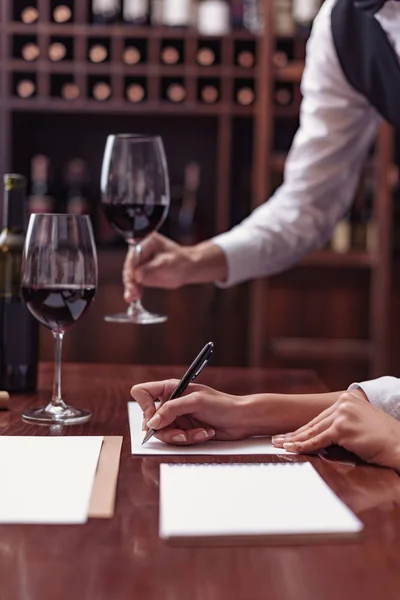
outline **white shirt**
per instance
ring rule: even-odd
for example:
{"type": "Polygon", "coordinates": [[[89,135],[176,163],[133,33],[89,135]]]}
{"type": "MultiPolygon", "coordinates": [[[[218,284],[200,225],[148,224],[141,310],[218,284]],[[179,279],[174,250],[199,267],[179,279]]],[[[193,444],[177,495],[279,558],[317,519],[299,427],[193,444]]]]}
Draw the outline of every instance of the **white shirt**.
{"type": "MultiPolygon", "coordinates": [[[[284,182],[270,200],[252,212],[250,216],[230,231],[212,239],[226,253],[228,267],[228,279],[219,287],[228,287],[246,280],[275,274],[291,267],[312,250],[323,246],[330,238],[337,223],[350,207],[358,184],[361,169],[376,135],[381,118],[373,106],[348,83],[340,65],[334,45],[331,27],[331,12],[337,0],[326,0],[315,20],[307,48],[306,63],[301,85],[303,97],[300,113],[300,125],[285,165],[284,182]]],[[[357,385],[363,388],[370,401],[379,406],[400,420],[400,380],[388,377],[357,385]]],[[[386,33],[400,60],[400,2],[389,0],[375,16],[386,33]]]]}

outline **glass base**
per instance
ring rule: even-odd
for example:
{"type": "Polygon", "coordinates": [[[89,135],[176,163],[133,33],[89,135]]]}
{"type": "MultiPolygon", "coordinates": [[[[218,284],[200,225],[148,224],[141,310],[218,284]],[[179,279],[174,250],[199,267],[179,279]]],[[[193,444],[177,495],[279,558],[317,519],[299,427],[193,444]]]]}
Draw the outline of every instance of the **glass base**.
{"type": "Polygon", "coordinates": [[[119,323],[142,324],[140,325],[162,323],[167,321],[168,317],[166,316],[151,313],[144,309],[143,310],[129,313],[129,312],[114,314],[116,315],[107,315],[103,318],[106,322],[119,323]]]}
{"type": "Polygon", "coordinates": [[[61,425],[72,425],[85,423],[91,419],[92,414],[89,410],[83,409],[77,409],[66,405],[62,406],[56,406],[48,405],[42,408],[25,410],[21,415],[24,422],[52,425],[56,424],[61,425]]]}

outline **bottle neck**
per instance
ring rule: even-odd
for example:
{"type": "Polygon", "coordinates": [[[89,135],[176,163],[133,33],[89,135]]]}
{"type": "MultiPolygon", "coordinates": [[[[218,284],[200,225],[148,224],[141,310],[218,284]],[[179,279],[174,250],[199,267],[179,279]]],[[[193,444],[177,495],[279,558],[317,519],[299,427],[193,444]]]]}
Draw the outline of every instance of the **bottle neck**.
{"type": "Polygon", "coordinates": [[[3,228],[13,232],[20,232],[25,230],[26,226],[26,206],[25,197],[26,199],[25,189],[13,189],[9,190],[5,190],[3,200],[3,228]]]}

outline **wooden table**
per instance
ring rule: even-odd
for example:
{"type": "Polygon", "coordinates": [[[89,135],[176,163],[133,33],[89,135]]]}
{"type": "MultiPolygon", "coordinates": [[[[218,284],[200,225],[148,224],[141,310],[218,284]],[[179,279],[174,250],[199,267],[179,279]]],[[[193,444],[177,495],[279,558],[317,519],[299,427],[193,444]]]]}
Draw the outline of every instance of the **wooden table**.
{"type": "MultiPolygon", "coordinates": [[[[14,397],[11,412],[0,413],[0,426],[2,435],[123,435],[124,439],[117,495],[116,514],[112,520],[92,520],[82,526],[0,526],[0,600],[248,600],[370,600],[398,600],[400,596],[400,512],[397,506],[400,499],[400,480],[394,472],[369,466],[348,466],[313,458],[312,462],[331,486],[363,520],[366,526],[364,539],[358,543],[296,547],[171,548],[158,539],[158,467],[161,459],[152,458],[140,459],[131,457],[126,403],[131,385],[138,382],[180,376],[183,368],[69,364],[63,368],[65,397],[72,405],[92,408],[95,415],[89,424],[61,429],[27,425],[20,420],[22,408],[46,402],[50,393],[52,365],[42,365],[39,397],[14,397]]],[[[201,376],[202,382],[237,394],[263,391],[288,392],[322,392],[325,388],[310,371],[272,371],[237,369],[214,369],[210,367],[201,376]]],[[[265,459],[275,463],[286,459],[270,455],[265,459]]],[[[194,461],[217,460],[193,457],[194,461]]],[[[258,455],[254,462],[266,460],[258,455]]]]}

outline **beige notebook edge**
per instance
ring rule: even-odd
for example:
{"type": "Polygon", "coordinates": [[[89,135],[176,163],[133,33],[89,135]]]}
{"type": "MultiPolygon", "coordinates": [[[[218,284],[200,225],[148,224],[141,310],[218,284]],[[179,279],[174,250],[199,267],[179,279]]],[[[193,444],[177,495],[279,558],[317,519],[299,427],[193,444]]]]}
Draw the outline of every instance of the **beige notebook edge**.
{"type": "Polygon", "coordinates": [[[110,518],[114,515],[116,492],[119,470],[120,459],[123,436],[104,436],[102,447],[100,453],[99,460],[95,476],[89,507],[88,518],[110,518]]]}

